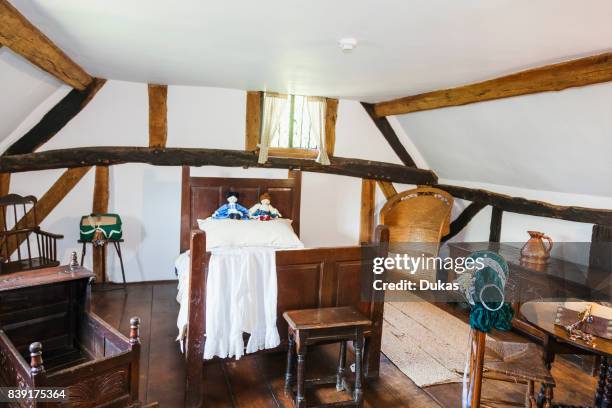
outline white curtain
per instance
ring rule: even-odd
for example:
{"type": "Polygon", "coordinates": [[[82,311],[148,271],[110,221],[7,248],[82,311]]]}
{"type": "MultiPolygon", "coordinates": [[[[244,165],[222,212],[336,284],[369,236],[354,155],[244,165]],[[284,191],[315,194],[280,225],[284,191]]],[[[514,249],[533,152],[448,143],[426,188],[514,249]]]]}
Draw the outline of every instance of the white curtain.
{"type": "Polygon", "coordinates": [[[308,97],[307,100],[308,112],[312,127],[313,134],[317,143],[318,152],[317,162],[324,165],[329,165],[330,163],[326,145],[325,121],[326,111],[326,99],[319,97],[308,97]]]}
{"type": "Polygon", "coordinates": [[[273,134],[277,132],[280,126],[281,118],[283,113],[287,106],[287,95],[268,93],[264,93],[263,120],[261,135],[261,140],[259,146],[259,152],[258,163],[265,163],[268,158],[268,151],[273,134]]]}

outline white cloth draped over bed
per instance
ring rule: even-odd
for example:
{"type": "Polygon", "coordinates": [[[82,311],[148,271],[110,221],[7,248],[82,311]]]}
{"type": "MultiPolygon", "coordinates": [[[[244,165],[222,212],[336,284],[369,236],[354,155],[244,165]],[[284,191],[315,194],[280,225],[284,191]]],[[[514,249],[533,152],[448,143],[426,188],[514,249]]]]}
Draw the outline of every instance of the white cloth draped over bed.
{"type": "MultiPolygon", "coordinates": [[[[244,354],[243,332],[250,334],[245,353],[251,353],[266,348],[275,348],[281,343],[276,325],[277,289],[275,254],[274,248],[256,247],[214,249],[209,263],[206,300],[206,338],[204,350],[204,358],[209,359],[217,356],[222,358],[231,357],[238,359],[244,354]]],[[[189,256],[187,252],[177,259],[176,266],[179,273],[179,292],[177,298],[180,304],[180,309],[177,324],[179,331],[179,341],[185,337],[188,320],[189,288],[189,256]]]]}
{"type": "MultiPolygon", "coordinates": [[[[276,326],[277,314],[277,281],[275,251],[281,248],[304,248],[292,229],[290,219],[282,222],[236,221],[232,223],[213,223],[214,228],[256,228],[260,231],[258,245],[267,244],[267,246],[223,246],[230,238],[224,239],[221,231],[207,231],[207,242],[219,242],[216,248],[210,249],[211,255],[209,262],[206,289],[206,339],[204,347],[204,358],[209,359],[217,356],[222,358],[231,357],[240,358],[245,352],[243,333],[250,334],[245,353],[250,353],[267,348],[277,347],[280,343],[280,337],[276,326]],[[289,230],[275,235],[274,229],[289,230]],[[271,242],[261,242],[261,235],[266,237],[271,242]],[[268,234],[260,234],[267,229],[268,234]]],[[[190,263],[188,250],[177,258],[175,265],[179,280],[177,300],[180,304],[177,326],[182,350],[188,323],[190,263]]],[[[248,236],[247,231],[234,231],[238,234],[230,234],[234,240],[236,236],[248,236]]]]}

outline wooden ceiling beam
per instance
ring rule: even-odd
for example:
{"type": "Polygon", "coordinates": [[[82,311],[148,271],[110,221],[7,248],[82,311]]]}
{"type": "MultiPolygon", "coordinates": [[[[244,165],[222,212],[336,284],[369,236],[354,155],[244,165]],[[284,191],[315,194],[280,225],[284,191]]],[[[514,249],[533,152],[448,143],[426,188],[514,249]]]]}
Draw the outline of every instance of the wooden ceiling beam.
{"type": "Polygon", "coordinates": [[[144,163],[163,166],[179,166],[183,165],[196,166],[212,165],[230,167],[253,167],[295,169],[312,172],[333,174],[410,184],[431,184],[437,182],[437,177],[433,172],[395,164],[351,158],[332,157],[330,165],[322,165],[313,160],[293,158],[282,158],[272,157],[264,164],[258,164],[258,155],[254,152],[234,150],[191,148],[175,148],[155,149],[144,147],[89,147],[54,150],[11,156],[3,156],[0,162],[0,172],[16,172],[97,165],[109,165],[127,163],[144,163]]]}
{"type": "Polygon", "coordinates": [[[149,84],[148,87],[149,113],[149,147],[156,148],[162,148],[166,146],[167,138],[167,85],[159,85],[149,84]]]}
{"type": "Polygon", "coordinates": [[[48,141],[56,134],[81,111],[82,111],[101,88],[105,84],[106,80],[96,78],[84,91],[72,90],[61,100],[35,125],[23,136],[11,145],[3,155],[9,155],[31,153],[48,141]]]}
{"type": "Polygon", "coordinates": [[[465,187],[449,185],[436,185],[432,186],[446,191],[455,197],[470,201],[492,206],[500,210],[515,213],[587,223],[612,226],[612,210],[604,209],[598,209],[574,206],[561,206],[535,200],[531,200],[520,197],[514,197],[481,189],[474,189],[465,187]]]}
{"type": "Polygon", "coordinates": [[[386,117],[377,117],[374,112],[374,105],[369,103],[361,102],[361,104],[383,136],[387,141],[396,154],[405,165],[411,167],[417,167],[414,161],[401,142],[399,138],[386,117]]]}
{"type": "Polygon", "coordinates": [[[523,71],[470,85],[424,93],[374,104],[374,113],[376,117],[382,117],[454,106],[535,93],[554,91],[612,81],[612,51],[601,54],[572,60],[560,63],[548,65],[523,71]]]}
{"type": "Polygon", "coordinates": [[[92,77],[73,61],[47,37],[32,24],[14,7],[6,0],[0,0],[0,42],[38,67],[78,90],[84,90],[93,81],[92,77]]]}

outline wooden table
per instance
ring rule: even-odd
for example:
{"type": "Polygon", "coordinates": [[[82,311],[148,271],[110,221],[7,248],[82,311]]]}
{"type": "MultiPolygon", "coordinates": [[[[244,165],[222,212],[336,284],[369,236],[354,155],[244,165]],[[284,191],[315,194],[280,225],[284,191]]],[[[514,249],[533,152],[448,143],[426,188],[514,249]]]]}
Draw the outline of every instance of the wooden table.
{"type": "MultiPolygon", "coordinates": [[[[571,339],[565,329],[554,324],[557,310],[560,302],[526,302],[520,308],[521,317],[545,333],[543,345],[545,363],[550,368],[556,354],[593,354],[601,356],[600,374],[594,399],[594,407],[612,408],[612,341],[595,336],[591,344],[579,339],[571,339]]],[[[543,395],[544,389],[539,394],[543,395]]]]}

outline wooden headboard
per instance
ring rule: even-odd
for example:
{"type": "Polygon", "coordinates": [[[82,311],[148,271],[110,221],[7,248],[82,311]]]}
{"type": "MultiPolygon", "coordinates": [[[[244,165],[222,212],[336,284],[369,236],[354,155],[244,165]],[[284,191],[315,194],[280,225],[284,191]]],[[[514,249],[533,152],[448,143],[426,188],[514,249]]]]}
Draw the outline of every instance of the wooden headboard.
{"type": "Polygon", "coordinates": [[[300,225],[301,171],[289,171],[289,178],[285,179],[228,178],[204,177],[190,177],[190,166],[183,166],[182,173],[181,214],[180,251],[183,252],[189,248],[191,230],[198,228],[197,219],[204,219],[210,216],[218,208],[226,202],[225,194],[228,190],[240,193],[240,203],[248,208],[259,202],[259,195],[267,191],[271,196],[271,201],[273,206],[278,209],[284,218],[292,219],[295,232],[299,236],[300,225]]]}

